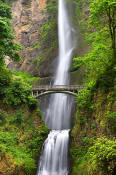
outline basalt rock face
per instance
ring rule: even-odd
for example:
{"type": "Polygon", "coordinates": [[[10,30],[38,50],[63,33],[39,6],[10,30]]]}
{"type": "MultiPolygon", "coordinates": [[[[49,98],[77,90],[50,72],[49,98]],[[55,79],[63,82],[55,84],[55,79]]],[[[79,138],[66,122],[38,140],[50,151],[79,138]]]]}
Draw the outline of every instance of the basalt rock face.
{"type": "Polygon", "coordinates": [[[18,64],[11,62],[8,64],[8,68],[13,69],[11,70],[17,69],[20,71],[26,71],[37,76],[48,77],[51,72],[50,66],[51,66],[49,62],[53,62],[52,61],[48,61],[48,63],[42,60],[42,63],[40,60],[39,72],[38,70],[35,63],[34,64],[34,60],[40,57],[43,52],[44,51],[37,46],[37,44],[40,40],[39,35],[39,31],[43,22],[48,19],[48,14],[42,12],[45,10],[46,4],[46,0],[27,0],[29,1],[23,0],[17,0],[19,1],[15,1],[12,5],[12,10],[13,18],[12,22],[13,22],[14,33],[16,37],[16,41],[18,42],[24,47],[22,51],[20,51],[20,54],[22,58],[22,61],[19,63],[18,64]],[[43,66],[46,67],[46,72],[43,68],[43,66]]]}

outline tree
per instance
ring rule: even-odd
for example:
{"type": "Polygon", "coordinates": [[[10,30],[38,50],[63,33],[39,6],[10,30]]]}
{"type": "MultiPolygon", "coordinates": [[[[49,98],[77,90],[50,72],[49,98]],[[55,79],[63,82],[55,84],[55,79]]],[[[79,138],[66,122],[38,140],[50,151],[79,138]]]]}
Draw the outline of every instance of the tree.
{"type": "Polygon", "coordinates": [[[18,52],[21,48],[21,46],[13,41],[14,39],[12,27],[12,25],[10,21],[12,19],[11,8],[6,4],[0,1],[0,67],[3,68],[4,62],[5,55],[6,56],[8,56],[12,59],[16,61],[19,61],[20,60],[20,56],[19,56],[18,52]]]}
{"type": "Polygon", "coordinates": [[[112,42],[112,46],[114,54],[115,57],[116,55],[116,1],[114,0],[93,0],[95,1],[91,2],[90,9],[90,20],[89,24],[94,26],[95,27],[97,28],[95,29],[100,29],[102,27],[107,28],[108,25],[108,29],[110,33],[110,35],[112,42]]]}

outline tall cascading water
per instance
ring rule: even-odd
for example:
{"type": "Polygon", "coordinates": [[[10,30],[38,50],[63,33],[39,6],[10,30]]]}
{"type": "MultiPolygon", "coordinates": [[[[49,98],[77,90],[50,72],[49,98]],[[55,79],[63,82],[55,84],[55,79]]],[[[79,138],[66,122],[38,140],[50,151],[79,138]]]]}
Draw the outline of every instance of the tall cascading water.
{"type": "MultiPolygon", "coordinates": [[[[72,55],[74,48],[74,40],[72,40],[73,29],[69,22],[67,7],[67,0],[59,0],[58,22],[58,28],[59,46],[59,56],[58,65],[55,77],[54,85],[68,85],[69,83],[69,75],[68,73],[70,66],[72,55]]],[[[44,116],[44,120],[45,120],[48,127],[52,129],[69,129],[70,127],[70,122],[71,104],[71,100],[70,96],[63,94],[56,94],[51,96],[50,103],[48,108],[44,116]]]]}
{"type": "MultiPolygon", "coordinates": [[[[48,127],[52,129],[53,130],[49,133],[48,137],[44,143],[43,148],[43,153],[40,158],[39,164],[39,168],[37,174],[38,175],[68,175],[69,170],[68,159],[68,152],[70,124],[70,120],[72,103],[72,99],[69,95],[63,94],[54,94],[56,95],[51,95],[49,107],[44,115],[44,119],[48,127]]],[[[69,85],[69,76],[68,72],[70,67],[71,60],[74,47],[74,42],[72,38],[72,34],[73,30],[71,25],[70,24],[68,16],[67,5],[67,0],[59,0],[58,21],[58,25],[59,47],[59,60],[57,69],[55,77],[54,85],[69,85]]]]}

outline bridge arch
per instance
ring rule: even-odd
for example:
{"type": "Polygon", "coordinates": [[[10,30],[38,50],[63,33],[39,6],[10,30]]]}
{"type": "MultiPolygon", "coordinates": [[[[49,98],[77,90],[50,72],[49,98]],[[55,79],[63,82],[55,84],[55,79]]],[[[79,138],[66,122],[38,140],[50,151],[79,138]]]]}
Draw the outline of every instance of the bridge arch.
{"type": "Polygon", "coordinates": [[[32,97],[36,99],[46,95],[57,93],[62,93],[71,95],[75,97],[77,96],[77,93],[76,93],[69,91],[48,91],[41,93],[37,95],[34,97],[32,97]]]}

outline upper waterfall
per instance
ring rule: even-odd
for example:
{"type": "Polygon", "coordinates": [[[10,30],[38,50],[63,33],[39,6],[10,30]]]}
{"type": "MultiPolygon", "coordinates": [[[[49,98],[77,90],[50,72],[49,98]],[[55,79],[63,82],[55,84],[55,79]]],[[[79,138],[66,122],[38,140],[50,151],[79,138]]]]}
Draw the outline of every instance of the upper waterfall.
{"type": "MultiPolygon", "coordinates": [[[[73,33],[72,27],[69,21],[69,16],[67,8],[67,0],[59,0],[58,7],[59,5],[58,12],[58,29],[59,45],[59,49],[58,64],[56,72],[55,77],[54,85],[68,85],[69,83],[69,76],[68,72],[70,67],[72,56],[73,51],[74,47],[74,43],[72,39],[72,31],[73,33]]],[[[72,103],[72,99],[69,95],[61,94],[56,94],[51,96],[49,106],[47,110],[46,112],[45,110],[44,118],[48,127],[52,129],[70,129],[70,118],[72,103]]]]}
{"type": "Polygon", "coordinates": [[[59,4],[58,19],[58,29],[59,45],[59,59],[58,66],[57,70],[54,84],[57,85],[64,85],[69,84],[69,78],[68,73],[70,66],[70,64],[72,56],[72,52],[74,48],[74,44],[72,40],[72,27],[69,21],[69,16],[68,11],[66,5],[66,0],[59,0],[59,4]]]}

